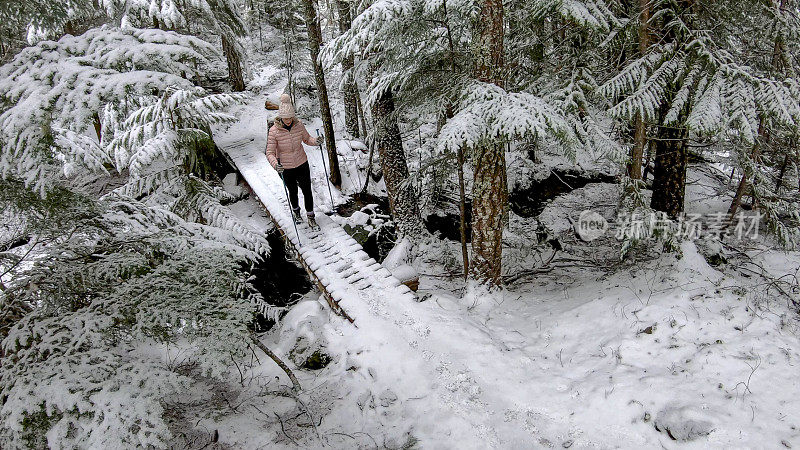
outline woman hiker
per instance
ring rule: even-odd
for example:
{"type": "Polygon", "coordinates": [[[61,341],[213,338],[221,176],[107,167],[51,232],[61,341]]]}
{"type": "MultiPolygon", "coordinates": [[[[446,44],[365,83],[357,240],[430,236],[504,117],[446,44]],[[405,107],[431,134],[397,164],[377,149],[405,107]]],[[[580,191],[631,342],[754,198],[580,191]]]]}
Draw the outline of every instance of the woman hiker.
{"type": "Polygon", "coordinates": [[[302,143],[312,146],[323,144],[324,136],[312,137],[307,131],[303,123],[297,118],[289,95],[283,93],[277,116],[274,121],[274,125],[269,128],[266,153],[268,161],[278,173],[282,175],[289,192],[289,196],[295,222],[302,223],[298,199],[298,184],[303,193],[306,213],[309,226],[316,228],[315,215],[314,213],[309,164],[302,143]]]}

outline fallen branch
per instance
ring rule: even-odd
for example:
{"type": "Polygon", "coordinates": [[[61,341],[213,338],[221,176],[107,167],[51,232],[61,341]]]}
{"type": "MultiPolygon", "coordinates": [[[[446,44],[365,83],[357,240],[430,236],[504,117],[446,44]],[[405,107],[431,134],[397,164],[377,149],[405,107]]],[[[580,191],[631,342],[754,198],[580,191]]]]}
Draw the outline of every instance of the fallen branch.
{"type": "Polygon", "coordinates": [[[274,353],[264,344],[260,340],[254,332],[250,332],[250,337],[254,344],[260,349],[268,356],[287,374],[291,381],[293,385],[293,390],[300,392],[301,386],[299,382],[291,369],[274,353]]]}
{"type": "Polygon", "coordinates": [[[763,279],[769,288],[772,287],[783,297],[788,301],[790,306],[800,309],[800,299],[796,293],[799,285],[796,274],[787,273],[780,277],[775,277],[762,265],[753,260],[749,254],[744,251],[730,244],[723,242],[723,246],[735,252],[745,259],[735,268],[741,273],[744,271],[748,272],[763,279]],[[782,278],[794,278],[794,283],[786,281],[782,278]],[[745,264],[753,265],[756,269],[745,268],[745,264]]]}
{"type": "Polygon", "coordinates": [[[558,250],[554,250],[548,260],[543,262],[544,263],[540,266],[532,269],[524,270],[516,274],[507,275],[502,279],[507,286],[514,283],[525,277],[537,274],[549,272],[553,270],[553,267],[550,267],[550,264],[553,260],[558,252],[558,250]]]}

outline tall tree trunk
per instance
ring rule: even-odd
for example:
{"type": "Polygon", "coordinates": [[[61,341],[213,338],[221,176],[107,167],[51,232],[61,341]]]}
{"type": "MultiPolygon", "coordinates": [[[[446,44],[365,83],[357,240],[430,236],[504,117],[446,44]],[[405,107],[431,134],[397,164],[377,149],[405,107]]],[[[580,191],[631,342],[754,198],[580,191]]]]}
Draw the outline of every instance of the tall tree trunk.
{"type": "Polygon", "coordinates": [[[686,181],[686,171],[688,163],[688,155],[686,145],[686,133],[684,129],[660,125],[658,129],[655,144],[655,162],[653,188],[653,192],[651,200],[651,209],[664,212],[669,216],[676,219],[684,210],[685,187],[686,181]]]}
{"type": "MultiPolygon", "coordinates": [[[[473,162],[475,167],[473,183],[472,224],[472,242],[473,258],[471,272],[475,279],[495,285],[501,284],[502,262],[502,242],[504,218],[506,211],[508,195],[506,180],[505,152],[503,144],[499,142],[486,142],[474,148],[473,162]]],[[[475,75],[477,79],[503,87],[504,51],[503,5],[502,0],[482,0],[473,37],[475,44],[475,75]]]]}
{"type": "MultiPolygon", "coordinates": [[[[354,67],[354,56],[349,56],[342,61],[342,68],[344,75],[344,79],[342,85],[342,93],[344,102],[345,122],[345,126],[348,133],[354,138],[360,138],[359,127],[358,104],[358,89],[354,75],[352,71],[354,67]]],[[[339,32],[343,34],[349,30],[351,25],[351,14],[350,9],[351,3],[346,0],[337,0],[339,32]]]]}
{"type": "Polygon", "coordinates": [[[775,190],[775,194],[779,194],[781,188],[783,184],[783,180],[787,169],[789,164],[790,158],[789,154],[786,154],[783,162],[780,169],[779,174],[777,178],[775,190]]]}
{"type": "Polygon", "coordinates": [[[305,20],[309,41],[309,47],[316,85],[325,137],[325,144],[327,149],[330,166],[330,182],[340,189],[342,181],[340,171],[338,157],[335,146],[335,137],[326,84],[323,69],[318,60],[322,39],[321,30],[317,16],[314,0],[303,0],[305,12],[305,20]]]}
{"type": "Polygon", "coordinates": [[[648,177],[650,170],[650,163],[654,153],[653,148],[652,142],[647,142],[646,149],[646,155],[643,169],[642,180],[646,181],[648,177]]]}
{"type": "Polygon", "coordinates": [[[355,96],[358,116],[358,120],[360,125],[360,136],[366,137],[368,134],[365,114],[362,101],[358,90],[356,85],[355,96]]]}
{"type": "MultiPolygon", "coordinates": [[[[742,169],[742,175],[735,194],[728,211],[728,217],[729,221],[732,221],[736,214],[741,203],[741,200],[746,192],[748,185],[748,178],[752,177],[753,172],[748,168],[752,166],[745,165],[742,169]]],[[[752,165],[756,163],[760,153],[760,140],[766,138],[763,118],[760,117],[757,141],[753,146],[750,156],[752,165]]]]}
{"type": "Polygon", "coordinates": [[[226,57],[228,70],[229,80],[234,91],[239,92],[244,91],[245,86],[241,64],[241,59],[237,50],[233,44],[225,34],[221,35],[223,51],[226,57]]]}
{"type": "Polygon", "coordinates": [[[463,271],[464,269],[464,277],[467,281],[469,274],[469,269],[470,265],[467,244],[466,217],[466,200],[465,191],[464,162],[464,155],[463,148],[459,145],[457,152],[458,173],[459,193],[459,207],[460,219],[459,223],[461,244],[463,271]]]}
{"type": "MultiPolygon", "coordinates": [[[[654,155],[653,192],[651,200],[651,208],[665,213],[672,218],[676,218],[684,211],[685,199],[686,174],[688,163],[687,141],[688,135],[687,129],[681,125],[668,125],[664,124],[665,117],[674,99],[675,86],[671,86],[666,97],[660,107],[659,119],[653,151],[654,155]]],[[[671,31],[662,37],[662,42],[674,42],[676,38],[671,31]]],[[[694,0],[680,0],[680,6],[688,9],[692,7],[694,0]]],[[[686,117],[680,117],[676,124],[682,124],[686,117]]]]}
{"type": "Polygon", "coordinates": [[[98,139],[98,143],[102,142],[102,125],[101,120],[98,113],[94,111],[93,116],[93,123],[96,134],[98,139]]]}
{"type": "Polygon", "coordinates": [[[68,21],[64,24],[63,29],[63,34],[66,35],[70,35],[75,36],[76,32],[73,21],[68,21]]]}
{"type": "MultiPolygon", "coordinates": [[[[634,144],[628,167],[628,176],[632,179],[642,179],[642,163],[644,151],[647,142],[646,131],[646,125],[641,114],[637,114],[635,119],[634,144]]],[[[639,24],[638,31],[639,53],[642,58],[647,52],[649,45],[649,36],[648,23],[650,19],[650,9],[649,2],[652,0],[639,0],[639,24]]]]}
{"type": "MultiPolygon", "coordinates": [[[[463,273],[465,282],[469,276],[470,265],[468,249],[466,221],[466,199],[465,186],[464,167],[465,159],[463,147],[459,145],[457,152],[457,169],[459,189],[459,225],[462,256],[463,273]]],[[[454,76],[458,72],[456,61],[457,56],[449,20],[447,9],[447,0],[444,0],[442,4],[444,17],[444,25],[448,42],[450,68],[454,76]]],[[[447,104],[445,111],[444,117],[448,120],[453,118],[454,113],[452,104],[447,104]]],[[[437,133],[441,130],[441,126],[437,125],[437,133]]],[[[420,145],[422,141],[420,136],[420,145]]],[[[421,166],[421,157],[420,159],[420,168],[421,166]]]]}
{"type": "Polygon", "coordinates": [[[375,101],[372,107],[372,113],[375,121],[376,131],[375,138],[381,161],[381,165],[387,190],[391,212],[397,225],[400,235],[414,238],[422,235],[424,230],[415,194],[409,178],[409,173],[403,148],[401,135],[394,112],[395,108],[391,91],[387,90],[375,101]]]}

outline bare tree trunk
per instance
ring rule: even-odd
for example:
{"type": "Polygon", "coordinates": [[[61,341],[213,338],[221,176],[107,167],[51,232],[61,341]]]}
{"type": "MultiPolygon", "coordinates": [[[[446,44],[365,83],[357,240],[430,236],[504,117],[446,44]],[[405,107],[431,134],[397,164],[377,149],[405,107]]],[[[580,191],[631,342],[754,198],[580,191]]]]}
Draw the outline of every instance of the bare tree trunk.
{"type": "Polygon", "coordinates": [[[643,169],[642,180],[646,181],[648,177],[650,170],[650,163],[654,152],[652,142],[646,142],[646,147],[647,151],[643,169]]]}
{"type": "Polygon", "coordinates": [[[786,154],[784,160],[781,166],[778,177],[776,182],[775,193],[778,194],[783,184],[783,180],[790,160],[789,154],[786,154]]]}
{"type": "Polygon", "coordinates": [[[746,176],[743,176],[740,180],[737,189],[728,211],[728,219],[732,220],[735,216],[741,203],[741,200],[745,193],[748,185],[746,176]]]}
{"type": "Polygon", "coordinates": [[[464,155],[463,148],[459,145],[457,152],[458,173],[459,191],[460,235],[461,241],[462,261],[464,273],[464,279],[467,280],[469,275],[469,257],[467,245],[466,220],[466,199],[465,194],[464,163],[464,155]]]}
{"type": "Polygon", "coordinates": [[[309,42],[309,47],[313,69],[314,72],[325,137],[325,142],[328,153],[330,165],[330,182],[340,189],[342,182],[339,165],[338,157],[335,146],[335,137],[326,84],[323,69],[318,60],[322,39],[321,30],[317,16],[314,0],[303,0],[305,11],[305,19],[309,42]]]}
{"type": "Polygon", "coordinates": [[[361,188],[361,193],[364,194],[367,192],[369,181],[371,177],[371,171],[373,162],[374,152],[375,146],[373,142],[370,145],[366,175],[364,184],[362,190],[361,188]]]}
{"type": "MultiPolygon", "coordinates": [[[[728,211],[728,217],[729,221],[732,221],[736,214],[741,203],[741,200],[746,192],[748,185],[748,178],[751,178],[753,174],[752,170],[748,170],[749,165],[742,168],[742,175],[735,194],[728,211]]],[[[756,163],[760,153],[760,143],[757,141],[765,138],[765,132],[763,118],[760,118],[759,123],[758,136],[757,140],[752,149],[750,157],[752,165],[756,163]]]]}
{"type": "Polygon", "coordinates": [[[100,118],[98,113],[94,111],[93,116],[93,122],[96,133],[98,139],[98,143],[102,141],[102,126],[100,118]]]}
{"type": "MultiPolygon", "coordinates": [[[[463,272],[465,282],[468,278],[470,265],[467,243],[466,220],[466,201],[464,171],[464,165],[465,161],[463,147],[459,146],[457,150],[457,168],[459,187],[459,222],[462,258],[463,272]]],[[[457,73],[456,56],[454,41],[451,30],[447,9],[447,0],[443,0],[442,4],[444,17],[444,25],[448,40],[450,69],[454,75],[457,73]]],[[[451,119],[453,116],[453,109],[452,104],[448,104],[445,110],[444,119],[451,119]]],[[[437,123],[437,133],[441,130],[441,126],[437,123]]],[[[420,159],[420,168],[421,166],[421,157],[420,159]]]]}
{"type": "Polygon", "coordinates": [[[415,238],[423,234],[424,230],[415,194],[410,180],[400,132],[394,113],[395,109],[391,91],[387,90],[375,101],[372,107],[372,112],[376,127],[375,134],[375,143],[379,152],[384,179],[388,194],[390,208],[400,235],[415,238]]]}
{"type": "MultiPolygon", "coordinates": [[[[506,213],[508,194],[506,179],[505,153],[503,144],[498,142],[487,142],[474,149],[473,163],[475,167],[473,184],[472,223],[472,239],[473,259],[471,273],[475,279],[497,285],[502,284],[502,241],[504,217],[506,213]]],[[[503,5],[502,0],[482,0],[477,23],[473,35],[475,46],[475,75],[477,79],[504,87],[504,50],[503,5]]]]}
{"type": "MultiPolygon", "coordinates": [[[[646,125],[641,114],[637,114],[635,118],[634,144],[628,166],[628,176],[632,179],[642,179],[642,163],[644,151],[647,142],[646,131],[646,125]]],[[[648,24],[650,17],[649,0],[639,0],[640,9],[638,33],[639,47],[639,52],[640,56],[644,56],[648,50],[649,44],[649,37],[648,24]]]]}
{"type": "Polygon", "coordinates": [[[653,191],[651,202],[651,207],[655,210],[664,212],[672,218],[678,217],[684,210],[686,171],[688,163],[688,155],[686,145],[686,133],[684,129],[662,125],[658,127],[657,137],[655,143],[655,161],[653,191]]]}
{"type": "Polygon", "coordinates": [[[356,94],[356,104],[357,108],[358,116],[361,132],[360,136],[366,139],[368,134],[365,114],[362,101],[358,90],[356,85],[355,96],[356,94]]]}
{"type": "MultiPolygon", "coordinates": [[[[358,103],[358,89],[354,75],[352,71],[354,67],[354,56],[349,56],[342,61],[342,67],[344,78],[342,85],[342,93],[344,102],[345,124],[347,132],[354,138],[360,138],[359,128],[358,103]]],[[[351,3],[346,0],[337,0],[339,32],[343,34],[349,30],[351,25],[351,14],[350,9],[351,3]]]]}
{"type": "MultiPolygon", "coordinates": [[[[686,175],[688,164],[687,139],[687,129],[680,125],[668,125],[664,124],[665,117],[674,99],[674,86],[671,86],[666,98],[660,106],[659,125],[656,130],[656,136],[654,144],[654,169],[653,192],[650,205],[654,210],[663,212],[672,218],[677,218],[685,209],[685,199],[686,175]]],[[[671,31],[662,37],[662,42],[674,42],[676,38],[671,31]]],[[[695,0],[681,0],[680,5],[686,8],[691,8],[695,0]]],[[[684,117],[680,117],[676,123],[682,124],[684,117]]]]}
{"type": "Polygon", "coordinates": [[[241,64],[241,58],[235,46],[231,43],[226,35],[222,34],[221,36],[223,51],[226,57],[228,70],[229,80],[234,91],[239,92],[244,91],[245,86],[241,64]]]}

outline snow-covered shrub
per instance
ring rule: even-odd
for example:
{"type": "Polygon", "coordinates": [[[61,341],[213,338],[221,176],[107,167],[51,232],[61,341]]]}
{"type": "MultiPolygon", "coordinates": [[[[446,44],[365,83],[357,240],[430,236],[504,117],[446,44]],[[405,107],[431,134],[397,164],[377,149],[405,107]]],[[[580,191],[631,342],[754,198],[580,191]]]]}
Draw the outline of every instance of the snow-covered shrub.
{"type": "Polygon", "coordinates": [[[0,412],[0,438],[10,447],[46,440],[50,447],[70,447],[77,444],[90,447],[162,445],[170,435],[161,417],[163,396],[182,387],[187,380],[169,371],[161,358],[137,349],[145,343],[176,343],[194,350],[192,354],[206,374],[222,378],[228,371],[227,360],[244,356],[248,335],[247,325],[252,317],[251,292],[244,269],[247,259],[229,249],[232,245],[205,239],[201,226],[180,220],[177,216],[126,199],[96,204],[86,201],[81,216],[64,225],[74,232],[42,248],[39,257],[2,294],[3,298],[12,297],[36,308],[12,327],[2,345],[3,357],[0,367],[0,392],[4,403],[0,412]]]}
{"type": "Polygon", "coordinates": [[[247,265],[269,252],[265,237],[243,225],[221,204],[231,197],[211,182],[213,159],[218,156],[210,133],[213,126],[234,120],[222,110],[243,97],[229,94],[208,95],[189,80],[215,52],[207,42],[173,32],[103,26],[76,37],[68,36],[27,48],[0,70],[0,205],[25,221],[31,241],[0,259],[1,274],[0,313],[3,335],[0,373],[0,448],[83,446],[97,448],[164,446],[170,434],[162,416],[164,399],[184,386],[189,380],[169,370],[162,358],[144,346],[175,345],[186,347],[205,375],[224,379],[231,361],[243,356],[249,334],[247,326],[256,308],[268,313],[269,308],[248,282],[247,265]],[[99,198],[91,183],[112,174],[123,185],[99,198]]]}

